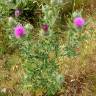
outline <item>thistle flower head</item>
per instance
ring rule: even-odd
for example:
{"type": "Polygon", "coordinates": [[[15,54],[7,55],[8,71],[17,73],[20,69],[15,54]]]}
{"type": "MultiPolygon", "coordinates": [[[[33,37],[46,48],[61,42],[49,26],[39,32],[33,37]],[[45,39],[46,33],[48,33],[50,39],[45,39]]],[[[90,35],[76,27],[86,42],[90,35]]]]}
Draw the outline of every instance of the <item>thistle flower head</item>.
{"type": "Polygon", "coordinates": [[[19,38],[25,35],[25,28],[21,25],[17,25],[14,29],[14,33],[16,38],[19,38]]]}
{"type": "Polygon", "coordinates": [[[74,25],[77,27],[83,27],[85,23],[85,20],[81,17],[76,17],[73,21],[74,25]]]}
{"type": "Polygon", "coordinates": [[[15,16],[18,17],[21,13],[19,9],[16,9],[15,12],[15,16]]]}
{"type": "Polygon", "coordinates": [[[46,32],[48,32],[48,24],[43,24],[42,27],[42,29],[46,32]]]}

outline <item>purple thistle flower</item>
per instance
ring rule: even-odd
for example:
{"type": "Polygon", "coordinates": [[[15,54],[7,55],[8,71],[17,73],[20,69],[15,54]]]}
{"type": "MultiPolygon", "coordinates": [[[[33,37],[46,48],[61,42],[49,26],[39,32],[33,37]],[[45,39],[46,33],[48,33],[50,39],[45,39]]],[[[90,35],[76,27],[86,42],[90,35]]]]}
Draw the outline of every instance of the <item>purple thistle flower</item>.
{"type": "Polygon", "coordinates": [[[25,28],[21,25],[17,25],[14,30],[15,37],[18,38],[19,38],[25,35],[26,33],[25,32],[25,28]]]}
{"type": "Polygon", "coordinates": [[[77,27],[83,27],[85,23],[85,20],[81,17],[76,17],[73,21],[74,25],[77,27]]]}
{"type": "Polygon", "coordinates": [[[48,26],[49,28],[48,24],[44,24],[43,23],[42,28],[45,32],[48,32],[48,26]]]}
{"type": "Polygon", "coordinates": [[[15,16],[18,17],[21,13],[19,9],[16,9],[15,12],[15,16]]]}

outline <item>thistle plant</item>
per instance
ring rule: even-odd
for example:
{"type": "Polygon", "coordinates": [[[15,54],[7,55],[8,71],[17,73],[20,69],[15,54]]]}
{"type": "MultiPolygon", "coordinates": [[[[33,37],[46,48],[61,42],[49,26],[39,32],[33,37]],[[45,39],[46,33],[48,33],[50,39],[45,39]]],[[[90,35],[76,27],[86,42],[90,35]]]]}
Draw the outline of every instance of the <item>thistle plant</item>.
{"type": "Polygon", "coordinates": [[[53,9],[50,8],[53,6],[49,6],[45,5],[47,6],[43,6],[44,17],[42,19],[41,26],[41,30],[44,34],[42,34],[42,39],[41,37],[36,41],[31,40],[31,42],[28,41],[28,40],[24,42],[21,48],[20,47],[22,58],[26,58],[24,60],[23,68],[24,66],[25,72],[23,82],[24,87],[22,88],[28,88],[32,89],[33,92],[36,92],[36,90],[43,90],[43,92],[49,96],[51,96],[55,94],[61,87],[62,81],[64,78],[59,72],[59,66],[56,62],[56,57],[59,55],[56,53],[60,53],[55,49],[58,49],[58,44],[56,40],[56,36],[55,32],[53,32],[52,28],[58,15],[55,8],[53,9]],[[48,35],[44,35],[48,33],[50,34],[48,35]],[[51,12],[50,14],[48,13],[51,12]],[[52,57],[51,55],[52,53],[52,57]]]}
{"type": "Polygon", "coordinates": [[[68,23],[67,24],[69,29],[68,30],[66,34],[67,34],[67,39],[68,37],[66,44],[65,43],[65,48],[64,52],[65,50],[64,54],[70,57],[73,57],[78,55],[80,51],[80,47],[82,43],[82,40],[84,43],[84,40],[88,39],[88,35],[87,37],[86,33],[84,33],[84,31],[86,27],[87,21],[85,21],[85,19],[81,16],[80,12],[79,15],[77,12],[77,15],[75,11],[75,15],[71,15],[73,16],[75,16],[70,19],[68,19],[68,23]]]}
{"type": "Polygon", "coordinates": [[[4,26],[6,37],[8,40],[8,47],[12,49],[14,47],[18,49],[20,57],[21,57],[22,61],[22,66],[24,70],[24,74],[22,77],[21,84],[24,89],[30,88],[33,92],[36,92],[36,90],[40,90],[42,91],[49,96],[52,95],[54,95],[61,87],[62,82],[64,78],[59,72],[59,66],[56,61],[58,56],[59,50],[58,50],[59,48],[57,34],[53,31],[53,27],[58,16],[59,12],[55,11],[57,10],[57,6],[53,7],[53,5],[43,5],[42,10],[43,15],[44,13],[44,17],[40,18],[42,19],[40,23],[41,23],[40,30],[42,30],[45,34],[44,33],[41,39],[41,36],[36,40],[33,39],[33,28],[32,24],[26,21],[23,21],[19,19],[22,17],[22,11],[20,14],[19,8],[17,11],[16,7],[14,11],[14,16],[10,16],[7,20],[8,21],[4,26]],[[44,35],[47,33],[49,33],[49,35],[44,35]]]}

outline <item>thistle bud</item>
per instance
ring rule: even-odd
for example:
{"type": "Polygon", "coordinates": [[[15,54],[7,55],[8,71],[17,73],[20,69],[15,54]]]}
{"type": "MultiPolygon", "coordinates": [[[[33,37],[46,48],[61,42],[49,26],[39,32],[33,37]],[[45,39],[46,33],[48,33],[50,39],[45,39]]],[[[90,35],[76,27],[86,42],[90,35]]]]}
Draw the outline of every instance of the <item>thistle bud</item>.
{"type": "Polygon", "coordinates": [[[28,24],[25,25],[25,29],[28,31],[30,31],[34,28],[33,27],[32,25],[28,23],[28,24]]]}

